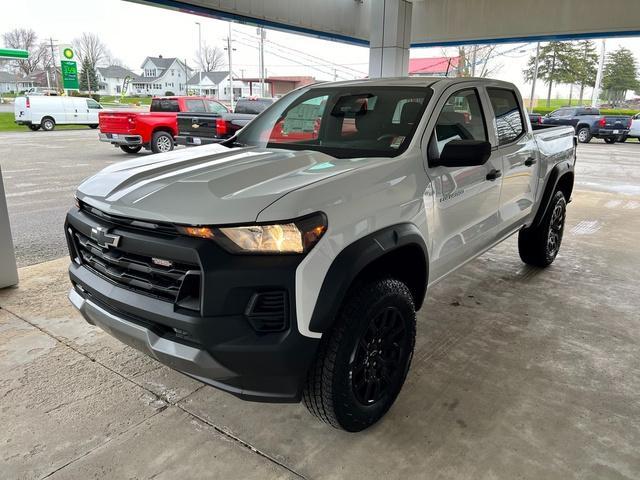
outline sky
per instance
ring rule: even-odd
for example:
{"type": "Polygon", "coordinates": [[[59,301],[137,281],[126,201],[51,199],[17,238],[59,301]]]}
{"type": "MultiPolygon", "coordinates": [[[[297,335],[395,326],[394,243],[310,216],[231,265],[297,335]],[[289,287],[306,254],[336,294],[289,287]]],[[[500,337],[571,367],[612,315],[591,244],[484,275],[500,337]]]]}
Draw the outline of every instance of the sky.
{"type": "MultiPolygon", "coordinates": [[[[201,22],[202,41],[212,46],[225,47],[228,30],[228,22],[117,0],[25,0],[21,2],[10,2],[11,8],[3,8],[0,18],[0,33],[16,28],[31,28],[36,31],[42,41],[51,37],[58,43],[69,43],[83,32],[93,32],[99,35],[114,56],[120,58],[127,67],[138,73],[146,56],[184,57],[193,66],[198,46],[198,27],[195,22],[201,22]]],[[[322,40],[311,37],[271,30],[267,30],[267,41],[265,51],[265,63],[268,75],[309,75],[321,80],[356,78],[366,76],[368,69],[368,48],[322,40]]],[[[521,90],[523,97],[529,98],[531,84],[523,81],[522,72],[530,56],[535,53],[535,44],[503,44],[492,53],[491,67],[496,69],[491,76],[515,83],[521,90]]],[[[233,70],[237,75],[258,77],[258,56],[256,27],[233,23],[232,27],[233,49],[233,70]]],[[[606,45],[608,51],[624,46],[630,49],[640,62],[640,37],[608,39],[606,45]]],[[[410,57],[427,57],[457,54],[455,49],[423,48],[410,50],[410,57]]],[[[569,87],[562,86],[554,90],[553,98],[567,98],[569,87]]],[[[546,96],[546,88],[540,84],[536,89],[536,97],[546,96]]]]}

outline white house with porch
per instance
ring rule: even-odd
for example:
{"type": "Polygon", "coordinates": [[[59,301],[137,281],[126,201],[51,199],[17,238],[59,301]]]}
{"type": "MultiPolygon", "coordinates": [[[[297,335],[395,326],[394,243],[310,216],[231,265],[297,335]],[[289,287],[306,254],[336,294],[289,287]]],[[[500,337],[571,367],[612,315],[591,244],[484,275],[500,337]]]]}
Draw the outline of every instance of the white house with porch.
{"type": "Polygon", "coordinates": [[[187,66],[184,62],[176,58],[165,58],[161,55],[157,57],[147,57],[141,66],[143,74],[131,82],[130,91],[130,95],[137,95],[160,96],[170,92],[176,95],[185,95],[187,92],[187,81],[193,74],[193,70],[187,66]]]}
{"type": "MultiPolygon", "coordinates": [[[[192,75],[188,82],[188,89],[190,93],[194,93],[200,95],[211,96],[223,101],[230,101],[229,75],[229,71],[213,71],[211,72],[197,72],[192,75]]],[[[244,96],[249,96],[249,84],[233,74],[233,93],[235,99],[244,96]]]]}

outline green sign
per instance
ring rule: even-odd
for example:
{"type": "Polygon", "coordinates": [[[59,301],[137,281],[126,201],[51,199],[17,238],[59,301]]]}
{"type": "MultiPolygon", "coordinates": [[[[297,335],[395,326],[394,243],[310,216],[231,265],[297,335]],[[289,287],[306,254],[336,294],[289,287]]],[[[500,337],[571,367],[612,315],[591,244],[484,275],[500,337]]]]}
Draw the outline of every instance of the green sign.
{"type": "Polygon", "coordinates": [[[4,49],[0,48],[0,58],[19,59],[29,59],[29,54],[26,50],[8,49],[4,49]]]}
{"type": "Polygon", "coordinates": [[[78,73],[76,61],[62,60],[61,63],[61,70],[63,82],[63,89],[79,89],[78,73]]]}

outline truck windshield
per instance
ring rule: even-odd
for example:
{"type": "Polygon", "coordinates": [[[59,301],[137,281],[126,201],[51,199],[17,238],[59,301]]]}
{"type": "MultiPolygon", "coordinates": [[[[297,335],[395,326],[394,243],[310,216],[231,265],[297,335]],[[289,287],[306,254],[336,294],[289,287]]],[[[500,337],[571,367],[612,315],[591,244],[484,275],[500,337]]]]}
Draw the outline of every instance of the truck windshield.
{"type": "Polygon", "coordinates": [[[354,87],[307,88],[297,91],[282,98],[238,133],[236,143],[244,145],[273,148],[320,151],[339,158],[354,158],[367,156],[394,157],[406,149],[413,136],[432,93],[429,87],[370,87],[365,85],[354,87]]]}

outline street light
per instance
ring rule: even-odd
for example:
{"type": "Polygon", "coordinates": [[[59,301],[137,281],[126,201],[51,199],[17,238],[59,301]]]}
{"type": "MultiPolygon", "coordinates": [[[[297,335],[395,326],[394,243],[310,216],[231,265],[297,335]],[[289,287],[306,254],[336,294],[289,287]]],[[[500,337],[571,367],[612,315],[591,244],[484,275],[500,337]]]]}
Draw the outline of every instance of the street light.
{"type": "MultiPolygon", "coordinates": [[[[199,84],[198,86],[199,94],[202,95],[202,84],[201,86],[202,80],[202,53],[201,30],[201,26],[200,22],[195,22],[196,25],[198,25],[198,46],[199,64],[200,62],[199,69],[199,84]]],[[[188,85],[188,78],[184,84],[188,85]]]]}

